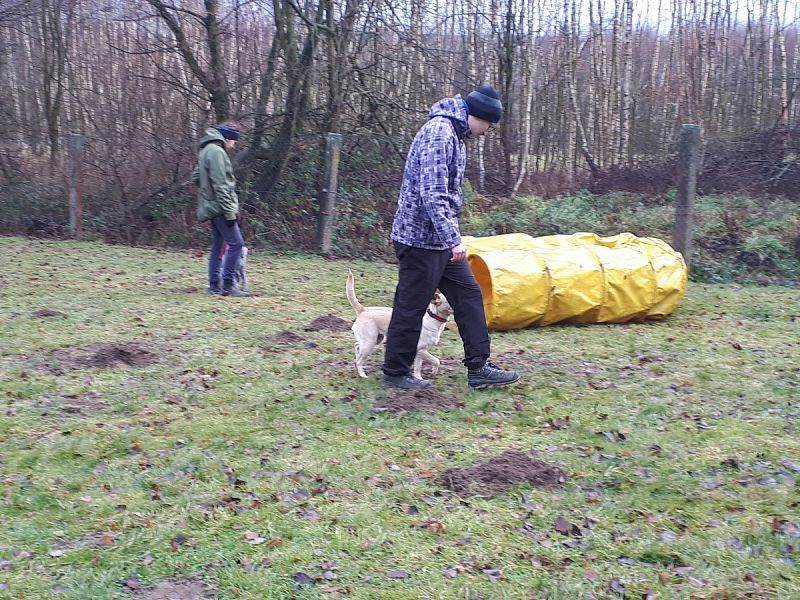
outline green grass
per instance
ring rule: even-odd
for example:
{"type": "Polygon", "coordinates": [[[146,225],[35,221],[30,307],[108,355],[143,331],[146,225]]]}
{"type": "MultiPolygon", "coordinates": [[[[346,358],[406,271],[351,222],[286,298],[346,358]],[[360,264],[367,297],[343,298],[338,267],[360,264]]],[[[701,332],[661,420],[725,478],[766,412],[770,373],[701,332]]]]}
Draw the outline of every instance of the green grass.
{"type": "Polygon", "coordinates": [[[493,334],[494,358],[522,372],[522,383],[501,391],[468,392],[456,332],[446,331],[436,354],[444,360],[436,388],[465,402],[463,410],[396,416],[369,410],[381,395],[378,351],[370,359],[370,380],[355,378],[350,332],[305,331],[314,318],[327,314],[352,319],[343,291],[348,266],[356,272],[358,297],[367,304],[390,304],[397,273],[392,265],[254,252],[248,269],[257,298],[235,300],[205,296],[202,255],[75,243],[0,238],[4,267],[0,289],[0,377],[3,400],[0,427],[0,598],[128,598],[120,582],[136,575],[144,588],[173,577],[200,576],[220,598],[496,599],[618,597],[609,584],[617,577],[631,599],[651,590],[660,598],[800,598],[797,488],[800,414],[800,300],[795,289],[692,284],[679,310],[664,322],[626,325],[561,326],[493,334]],[[532,449],[570,474],[565,486],[551,490],[520,488],[495,498],[457,498],[435,485],[439,472],[512,449],[532,449]],[[157,362],[138,368],[72,368],[70,360],[92,344],[134,342],[154,353],[157,362]],[[582,537],[561,535],[553,526],[559,515],[582,530],[582,537]],[[280,345],[269,338],[288,329],[304,340],[280,345]],[[316,583],[294,591],[296,573],[307,573],[316,583]],[[63,317],[36,317],[35,310],[62,311],[63,317]],[[502,569],[502,577],[492,582],[487,569],[502,569]],[[392,570],[407,571],[406,579],[389,579],[392,570]],[[266,540],[248,544],[247,531],[266,540]]]}

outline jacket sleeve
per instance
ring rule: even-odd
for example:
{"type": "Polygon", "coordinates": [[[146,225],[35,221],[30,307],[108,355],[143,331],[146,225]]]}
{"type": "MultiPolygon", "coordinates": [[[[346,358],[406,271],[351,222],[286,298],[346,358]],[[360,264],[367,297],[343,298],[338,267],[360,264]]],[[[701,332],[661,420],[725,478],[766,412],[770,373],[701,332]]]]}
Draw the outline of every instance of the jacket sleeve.
{"type": "Polygon", "coordinates": [[[238,212],[238,198],[235,189],[235,181],[231,173],[230,162],[224,150],[220,148],[218,152],[210,153],[208,157],[208,171],[211,188],[212,188],[220,209],[227,220],[236,220],[238,212]]]}
{"type": "Polygon", "coordinates": [[[199,185],[200,179],[199,175],[200,169],[199,163],[195,168],[191,176],[191,180],[196,186],[199,185]]]}
{"type": "Polygon", "coordinates": [[[448,166],[454,158],[455,146],[450,138],[455,136],[448,122],[427,128],[425,136],[420,142],[419,166],[420,172],[420,196],[423,208],[426,212],[442,244],[449,248],[453,248],[461,243],[461,239],[456,207],[458,199],[454,198],[449,188],[449,173],[448,166]]]}

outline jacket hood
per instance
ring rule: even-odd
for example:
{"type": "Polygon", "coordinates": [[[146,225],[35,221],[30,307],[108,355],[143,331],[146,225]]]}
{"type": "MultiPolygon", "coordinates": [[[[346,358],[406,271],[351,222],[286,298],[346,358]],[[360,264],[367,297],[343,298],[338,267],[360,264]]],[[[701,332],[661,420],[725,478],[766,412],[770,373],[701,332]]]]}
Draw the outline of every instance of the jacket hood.
{"type": "Polygon", "coordinates": [[[444,117],[450,119],[456,127],[459,137],[464,137],[469,130],[467,120],[467,113],[464,101],[460,95],[455,96],[442,99],[433,105],[429,114],[429,118],[440,117],[444,117]]]}
{"type": "Polygon", "coordinates": [[[220,142],[224,145],[225,138],[222,135],[216,128],[211,127],[207,129],[204,135],[201,139],[199,143],[199,147],[202,148],[208,144],[214,142],[220,142]]]}

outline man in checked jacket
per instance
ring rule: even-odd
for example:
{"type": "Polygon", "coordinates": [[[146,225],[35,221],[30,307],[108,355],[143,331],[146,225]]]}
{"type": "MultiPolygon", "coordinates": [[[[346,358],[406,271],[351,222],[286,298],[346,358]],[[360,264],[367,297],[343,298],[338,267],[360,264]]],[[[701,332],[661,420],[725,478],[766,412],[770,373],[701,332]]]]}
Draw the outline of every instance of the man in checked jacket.
{"type": "Polygon", "coordinates": [[[460,95],[440,100],[432,107],[428,120],[417,133],[407,156],[398,204],[391,235],[399,265],[399,274],[391,319],[387,333],[383,371],[385,387],[416,390],[431,387],[431,381],[412,378],[410,373],[426,309],[437,287],[444,294],[452,308],[464,346],[468,385],[475,389],[514,383],[520,376],[514,371],[502,369],[490,362],[490,340],[486,324],[481,291],[467,263],[467,251],[461,239],[458,217],[463,203],[461,185],[466,164],[465,140],[482,136],[501,119],[503,108],[495,88],[484,85],[471,92],[464,101],[460,95]]]}

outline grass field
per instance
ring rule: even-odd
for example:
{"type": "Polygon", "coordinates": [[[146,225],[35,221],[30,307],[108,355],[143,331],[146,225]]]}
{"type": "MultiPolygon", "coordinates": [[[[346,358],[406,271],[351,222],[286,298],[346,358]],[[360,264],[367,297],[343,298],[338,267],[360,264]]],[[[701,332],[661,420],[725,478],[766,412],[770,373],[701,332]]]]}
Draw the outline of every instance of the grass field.
{"type": "Polygon", "coordinates": [[[310,256],[253,254],[248,267],[255,298],[234,300],[204,294],[204,257],[194,254],[77,243],[0,238],[0,377],[3,399],[0,429],[0,598],[352,598],[357,599],[800,598],[800,438],[800,295],[795,288],[692,284],[678,311],[662,323],[552,327],[493,334],[494,360],[522,372],[522,383],[502,390],[468,392],[457,332],[447,330],[435,354],[443,359],[443,372],[434,379],[438,391],[459,401],[457,408],[398,414],[371,410],[384,396],[378,375],[381,353],[373,353],[367,381],[354,377],[351,333],[308,327],[319,318],[353,320],[343,292],[347,267],[354,269],[358,296],[364,304],[390,304],[396,275],[393,265],[325,260],[310,256]],[[445,470],[486,460],[510,450],[527,452],[564,470],[566,482],[541,488],[524,484],[499,495],[454,495],[438,479],[445,470]]]}

